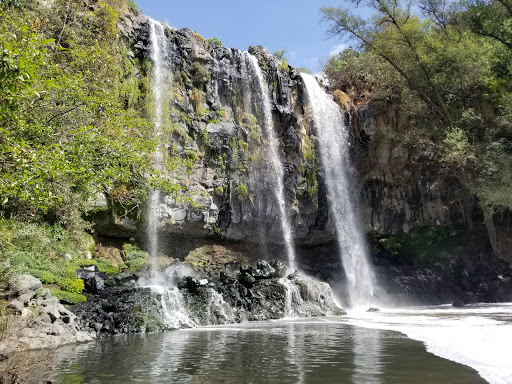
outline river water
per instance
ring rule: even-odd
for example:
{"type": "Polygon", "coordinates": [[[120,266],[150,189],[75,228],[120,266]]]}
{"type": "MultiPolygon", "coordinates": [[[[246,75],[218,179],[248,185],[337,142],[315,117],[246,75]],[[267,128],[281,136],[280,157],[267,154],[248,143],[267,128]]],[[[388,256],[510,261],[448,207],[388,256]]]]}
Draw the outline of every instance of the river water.
{"type": "Polygon", "coordinates": [[[62,347],[54,353],[51,372],[44,372],[45,378],[52,377],[54,383],[70,384],[87,383],[346,383],[362,384],[491,383],[495,384],[512,383],[512,358],[509,352],[512,341],[512,304],[496,306],[483,305],[459,309],[448,307],[431,307],[382,311],[378,313],[352,313],[347,316],[258,322],[189,329],[163,333],[114,337],[84,344],[62,347]]]}

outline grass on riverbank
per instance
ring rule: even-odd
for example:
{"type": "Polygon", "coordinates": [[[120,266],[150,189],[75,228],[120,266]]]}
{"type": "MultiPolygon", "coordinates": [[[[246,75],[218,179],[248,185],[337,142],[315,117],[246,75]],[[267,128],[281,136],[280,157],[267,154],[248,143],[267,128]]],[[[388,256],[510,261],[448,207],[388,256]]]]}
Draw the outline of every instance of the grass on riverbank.
{"type": "MultiPolygon", "coordinates": [[[[50,225],[45,223],[22,222],[11,219],[0,219],[0,266],[3,277],[4,283],[14,274],[29,274],[38,278],[45,284],[57,284],[63,293],[80,294],[84,286],[83,280],[76,278],[76,269],[88,265],[97,265],[100,271],[113,275],[126,265],[115,266],[108,260],[101,258],[90,260],[95,244],[93,238],[85,232],[78,238],[74,237],[59,224],[50,225]]],[[[129,255],[138,263],[130,262],[131,266],[140,266],[146,258],[142,258],[138,249],[132,245],[129,255]]],[[[73,301],[84,300],[81,298],[73,297],[73,301]]]]}

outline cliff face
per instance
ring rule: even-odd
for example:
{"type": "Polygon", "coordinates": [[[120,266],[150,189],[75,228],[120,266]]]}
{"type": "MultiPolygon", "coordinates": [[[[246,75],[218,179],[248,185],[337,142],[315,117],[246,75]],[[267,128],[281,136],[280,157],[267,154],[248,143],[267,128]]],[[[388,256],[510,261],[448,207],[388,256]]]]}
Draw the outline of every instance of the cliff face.
{"type": "MultiPolygon", "coordinates": [[[[279,153],[284,171],[284,192],[291,211],[291,221],[295,238],[301,242],[321,242],[332,238],[332,228],[327,213],[327,201],[323,186],[318,180],[317,150],[306,100],[305,89],[298,71],[272,56],[264,47],[250,47],[249,53],[225,47],[213,48],[199,35],[187,29],[177,30],[165,25],[166,45],[164,63],[170,73],[169,92],[164,108],[164,127],[163,144],[169,156],[178,156],[189,160],[189,169],[175,175],[197,206],[178,203],[169,198],[160,200],[159,208],[160,231],[164,234],[180,234],[197,237],[219,236],[233,240],[281,242],[282,236],[277,205],[273,191],[275,178],[266,156],[269,139],[262,128],[263,116],[261,94],[257,89],[250,56],[255,56],[264,75],[265,91],[269,93],[275,134],[280,142],[279,153]]],[[[148,19],[139,17],[123,24],[122,31],[133,43],[134,55],[142,63],[151,61],[150,25],[148,19]]],[[[108,234],[143,235],[143,225],[120,215],[116,220],[118,228],[99,223],[99,231],[108,234]]]]}
{"type": "MultiPolygon", "coordinates": [[[[158,204],[159,228],[162,237],[177,235],[195,238],[221,238],[258,243],[262,241],[279,244],[282,240],[279,213],[273,192],[275,177],[265,155],[265,147],[270,144],[262,129],[261,95],[256,91],[249,53],[225,47],[212,48],[201,36],[187,29],[179,30],[165,26],[166,54],[162,59],[171,75],[165,104],[162,141],[168,155],[188,159],[189,167],[174,175],[195,203],[195,207],[166,198],[158,204]]],[[[359,180],[354,182],[364,229],[379,234],[407,232],[423,225],[450,225],[458,220],[460,208],[450,201],[450,186],[442,183],[431,163],[435,155],[426,145],[405,147],[396,138],[407,134],[408,121],[404,114],[392,110],[375,114],[368,108],[358,117],[364,144],[354,138],[353,146],[359,180]]],[[[328,202],[318,157],[319,153],[304,84],[297,70],[272,56],[265,48],[249,47],[250,54],[256,57],[265,79],[265,91],[269,92],[275,133],[280,143],[279,153],[284,171],[285,198],[291,208],[291,221],[296,244],[317,244],[332,241],[334,229],[328,215],[328,202]]],[[[124,36],[132,42],[134,56],[142,63],[151,63],[150,22],[143,15],[136,18],[126,17],[120,28],[124,36]]],[[[117,215],[113,224],[110,219],[98,222],[98,233],[145,238],[144,222],[117,215]]]]}
{"type": "Polygon", "coordinates": [[[462,223],[462,202],[455,198],[458,186],[448,184],[447,179],[441,175],[435,160],[437,154],[434,145],[428,141],[404,145],[411,123],[405,112],[392,109],[374,114],[369,108],[361,114],[362,135],[366,138],[366,144],[361,144],[357,164],[361,186],[362,216],[367,230],[380,234],[405,233],[422,226],[448,226],[462,223]]]}

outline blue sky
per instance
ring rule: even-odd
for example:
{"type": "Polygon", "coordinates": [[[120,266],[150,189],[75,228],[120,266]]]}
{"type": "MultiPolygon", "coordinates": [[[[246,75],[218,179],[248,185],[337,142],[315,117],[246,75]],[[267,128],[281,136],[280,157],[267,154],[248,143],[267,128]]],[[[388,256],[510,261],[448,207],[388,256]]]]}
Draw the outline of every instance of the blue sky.
{"type": "Polygon", "coordinates": [[[208,38],[215,36],[221,40],[224,46],[247,50],[250,45],[264,45],[271,53],[278,49],[287,49],[286,56],[290,64],[297,67],[307,67],[314,73],[320,71],[330,55],[345,47],[339,39],[329,39],[326,32],[328,25],[321,21],[320,7],[340,6],[341,1],[329,0],[178,0],[171,1],[135,0],[144,13],[157,20],[166,21],[171,25],[180,28],[189,28],[208,38]]]}

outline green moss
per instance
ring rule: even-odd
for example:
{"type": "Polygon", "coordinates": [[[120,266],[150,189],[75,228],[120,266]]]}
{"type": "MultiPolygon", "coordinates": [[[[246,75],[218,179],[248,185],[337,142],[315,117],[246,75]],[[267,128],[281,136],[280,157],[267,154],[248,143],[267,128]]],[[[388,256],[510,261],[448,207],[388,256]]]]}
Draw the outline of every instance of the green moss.
{"type": "Polygon", "coordinates": [[[239,201],[243,201],[248,198],[249,194],[247,186],[244,184],[240,184],[236,187],[235,192],[235,194],[237,198],[239,201]]]}
{"type": "Polygon", "coordinates": [[[186,149],[185,151],[184,149],[184,154],[185,158],[186,158],[190,160],[195,161],[198,159],[198,155],[196,151],[191,149],[186,149]]]}
{"type": "Polygon", "coordinates": [[[249,146],[248,143],[242,140],[238,140],[240,141],[238,143],[240,150],[241,148],[244,153],[247,153],[248,151],[249,146]]]}
{"type": "Polygon", "coordinates": [[[194,88],[191,93],[190,98],[194,105],[195,112],[196,116],[202,118],[207,112],[207,110],[203,107],[204,99],[204,93],[200,90],[198,88],[194,88]]]}
{"type": "Polygon", "coordinates": [[[111,262],[105,259],[101,258],[97,259],[95,259],[96,264],[101,272],[107,273],[107,274],[111,275],[115,274],[119,272],[119,268],[114,266],[111,262]]]}
{"type": "Polygon", "coordinates": [[[59,301],[63,301],[66,303],[75,304],[82,303],[87,301],[87,299],[84,295],[76,293],[61,291],[63,290],[54,289],[50,289],[52,296],[56,297],[59,301]]]}
{"type": "Polygon", "coordinates": [[[134,271],[139,269],[146,264],[148,259],[148,255],[145,251],[141,250],[135,245],[127,243],[123,245],[123,258],[126,264],[130,270],[134,271]]]}
{"type": "Polygon", "coordinates": [[[214,191],[217,196],[223,196],[224,194],[224,190],[223,186],[220,186],[216,187],[214,191]]]}
{"type": "Polygon", "coordinates": [[[222,120],[222,119],[226,118],[227,114],[227,111],[223,110],[218,110],[217,109],[216,114],[218,120],[222,120]]]}
{"type": "Polygon", "coordinates": [[[389,252],[397,262],[419,266],[437,264],[443,266],[447,265],[455,248],[464,244],[467,240],[467,234],[461,230],[457,230],[445,227],[422,227],[408,234],[383,237],[377,240],[381,247],[389,252]]]}

